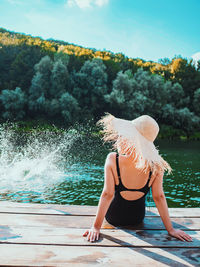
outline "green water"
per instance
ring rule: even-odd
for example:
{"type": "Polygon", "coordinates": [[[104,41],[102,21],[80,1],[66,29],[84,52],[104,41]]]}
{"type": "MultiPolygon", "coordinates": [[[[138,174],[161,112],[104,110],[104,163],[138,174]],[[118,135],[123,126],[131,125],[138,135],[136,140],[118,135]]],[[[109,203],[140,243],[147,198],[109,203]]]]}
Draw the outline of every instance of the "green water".
{"type": "MultiPolygon", "coordinates": [[[[69,155],[64,156],[71,159],[65,162],[65,166],[64,175],[51,185],[47,185],[37,189],[37,186],[31,187],[24,189],[6,189],[5,184],[3,190],[0,186],[0,200],[8,200],[22,202],[49,203],[64,204],[89,205],[97,205],[103,187],[104,173],[103,167],[106,156],[109,152],[108,147],[103,146],[101,142],[98,138],[88,138],[87,142],[79,140],[73,148],[69,151],[69,155]]],[[[200,207],[200,142],[167,141],[159,140],[156,144],[164,158],[169,162],[173,169],[173,173],[170,176],[164,175],[164,190],[169,207],[200,207]]],[[[154,206],[154,203],[151,196],[147,198],[147,205],[154,206]]],[[[31,178],[33,181],[34,177],[31,178]]]]}
{"type": "MultiPolygon", "coordinates": [[[[169,207],[200,207],[200,142],[192,142],[188,143],[179,141],[170,142],[166,141],[161,141],[156,144],[159,145],[160,152],[163,156],[171,165],[173,169],[173,174],[164,176],[164,190],[169,207]]],[[[88,162],[79,163],[72,166],[69,171],[72,177],[65,181],[55,188],[54,188],[45,193],[50,202],[66,204],[91,205],[97,205],[103,185],[103,166],[105,157],[108,152],[105,148],[101,151],[97,151],[96,155],[88,162]]],[[[155,206],[151,196],[147,198],[147,205],[151,206],[155,206]]]]}

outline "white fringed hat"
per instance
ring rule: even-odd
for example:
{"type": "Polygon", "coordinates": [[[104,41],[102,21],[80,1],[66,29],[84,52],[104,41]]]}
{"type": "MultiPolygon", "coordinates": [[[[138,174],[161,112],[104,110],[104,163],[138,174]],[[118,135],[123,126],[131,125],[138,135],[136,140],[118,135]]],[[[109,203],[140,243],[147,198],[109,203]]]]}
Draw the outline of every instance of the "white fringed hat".
{"type": "Polygon", "coordinates": [[[169,174],[171,172],[171,168],[169,164],[160,156],[158,151],[153,143],[157,136],[159,131],[159,127],[156,121],[151,117],[147,115],[143,115],[131,121],[117,118],[110,114],[108,114],[96,123],[103,126],[104,141],[112,141],[115,149],[120,150],[123,148],[123,154],[131,156],[136,160],[136,167],[145,171],[149,170],[149,167],[152,171],[154,167],[158,167],[163,170],[168,170],[169,174]]]}

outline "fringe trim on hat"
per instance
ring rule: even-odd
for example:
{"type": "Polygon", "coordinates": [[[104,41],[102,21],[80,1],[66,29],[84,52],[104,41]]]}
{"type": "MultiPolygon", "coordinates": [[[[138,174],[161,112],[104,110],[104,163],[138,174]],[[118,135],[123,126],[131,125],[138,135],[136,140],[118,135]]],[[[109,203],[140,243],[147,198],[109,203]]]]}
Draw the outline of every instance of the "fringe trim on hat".
{"type": "MultiPolygon", "coordinates": [[[[142,135],[140,133],[134,126],[133,129],[132,137],[130,137],[130,132],[128,139],[124,134],[124,128],[122,134],[116,130],[113,121],[114,119],[119,120],[112,115],[108,113],[97,122],[97,125],[103,126],[103,138],[104,142],[111,142],[114,149],[118,150],[122,150],[124,155],[131,156],[136,163],[136,168],[140,169],[145,172],[149,171],[149,167],[153,172],[159,169],[163,171],[168,171],[168,175],[172,170],[170,166],[159,154],[158,150],[153,143],[148,140],[142,135]]],[[[132,122],[127,121],[128,124],[132,122]]],[[[115,123],[119,123],[116,120],[115,123]]]]}

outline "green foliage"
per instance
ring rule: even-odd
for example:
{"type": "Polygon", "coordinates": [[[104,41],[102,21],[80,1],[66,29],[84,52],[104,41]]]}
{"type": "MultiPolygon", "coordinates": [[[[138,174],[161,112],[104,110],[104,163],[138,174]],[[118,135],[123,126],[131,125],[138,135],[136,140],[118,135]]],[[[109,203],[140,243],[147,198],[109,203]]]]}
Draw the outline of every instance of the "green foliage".
{"type": "Polygon", "coordinates": [[[64,120],[67,124],[73,124],[74,121],[78,121],[79,114],[80,110],[79,105],[76,99],[71,95],[67,92],[61,96],[61,97],[59,101],[60,103],[61,113],[64,120]]]}
{"type": "Polygon", "coordinates": [[[176,110],[177,120],[177,126],[178,128],[182,128],[187,134],[187,136],[191,135],[193,132],[199,128],[200,118],[197,116],[186,107],[181,109],[177,111],[176,110]]]}
{"type": "Polygon", "coordinates": [[[189,104],[192,105],[193,98],[194,92],[199,86],[200,80],[200,72],[197,71],[195,65],[193,61],[191,60],[184,59],[180,57],[172,59],[171,68],[172,78],[173,82],[177,82],[181,84],[183,88],[186,95],[189,96],[190,100],[189,104]]]}
{"type": "Polygon", "coordinates": [[[54,62],[53,67],[51,74],[51,86],[49,86],[49,94],[51,98],[56,97],[54,96],[58,97],[68,89],[69,85],[69,74],[67,68],[67,66],[63,64],[63,63],[60,58],[58,60],[54,62]]]}
{"type": "Polygon", "coordinates": [[[163,120],[164,122],[174,126],[175,127],[181,129],[183,129],[186,133],[188,135],[192,134],[194,131],[198,129],[200,121],[200,119],[199,117],[194,115],[194,113],[190,111],[187,107],[181,109],[177,109],[170,104],[166,104],[163,108],[162,110],[163,114],[163,120]]]}
{"type": "Polygon", "coordinates": [[[198,88],[194,93],[194,97],[193,104],[195,113],[199,116],[200,116],[200,88],[198,88]]]}
{"type": "Polygon", "coordinates": [[[169,139],[176,138],[180,138],[180,136],[186,136],[186,134],[183,130],[172,127],[174,126],[162,124],[160,125],[160,129],[159,133],[158,138],[163,139],[169,139]]]}
{"type": "Polygon", "coordinates": [[[38,64],[36,64],[34,68],[36,73],[33,77],[31,86],[29,92],[29,111],[36,115],[42,115],[48,118],[59,118],[59,121],[61,121],[61,116],[66,124],[70,124],[77,120],[77,116],[80,110],[79,105],[76,99],[71,95],[67,92],[69,83],[69,75],[67,67],[68,61],[67,57],[61,53],[54,55],[54,61],[51,60],[49,56],[43,57],[38,64]]]}
{"type": "Polygon", "coordinates": [[[53,123],[69,125],[81,120],[97,119],[107,111],[124,118],[131,119],[143,114],[148,114],[154,117],[160,123],[167,126],[161,136],[177,135],[186,136],[193,136],[198,139],[200,111],[199,105],[200,101],[200,77],[199,64],[195,65],[193,61],[177,56],[171,60],[164,58],[156,62],[130,58],[121,53],[115,54],[109,51],[99,51],[56,40],[46,40],[28,35],[11,32],[0,28],[0,110],[2,119],[18,120],[22,119],[26,120],[42,118],[53,123]]]}
{"type": "Polygon", "coordinates": [[[29,109],[34,112],[44,112],[45,110],[45,102],[50,92],[49,92],[51,77],[51,72],[53,67],[53,63],[49,56],[46,56],[41,59],[39,63],[34,66],[34,68],[36,72],[32,80],[31,86],[29,90],[29,109]]]}
{"type": "Polygon", "coordinates": [[[101,59],[92,59],[94,60],[89,61],[91,60],[86,61],[82,67],[79,72],[77,72],[74,76],[74,85],[73,94],[75,98],[79,101],[80,105],[83,109],[89,109],[92,114],[95,115],[99,114],[99,113],[104,106],[104,96],[107,92],[107,79],[106,68],[101,59]]]}
{"type": "Polygon", "coordinates": [[[4,110],[2,114],[2,117],[7,120],[7,119],[14,120],[19,120],[24,118],[25,114],[24,108],[26,103],[26,97],[24,93],[25,92],[22,92],[21,88],[18,87],[14,90],[3,90],[0,96],[0,100],[2,103],[4,110]]]}
{"type": "Polygon", "coordinates": [[[8,123],[9,127],[11,127],[14,131],[19,133],[30,132],[37,132],[35,133],[42,132],[52,132],[57,133],[59,134],[64,132],[65,130],[64,128],[58,127],[51,123],[41,119],[37,120],[33,120],[33,119],[31,120],[19,120],[13,124],[8,123]]]}
{"type": "Polygon", "coordinates": [[[129,104],[129,102],[128,101],[133,98],[130,98],[133,93],[134,89],[134,80],[130,77],[128,72],[124,73],[121,71],[119,72],[118,73],[116,78],[113,82],[113,86],[112,90],[109,94],[105,95],[105,101],[109,104],[111,108],[111,112],[115,112],[117,116],[118,115],[121,114],[123,117],[124,112],[126,112],[126,108],[128,108],[129,104]]]}
{"type": "Polygon", "coordinates": [[[147,113],[152,116],[159,117],[162,106],[166,103],[168,95],[165,89],[164,81],[162,77],[157,75],[152,75],[148,72],[142,69],[138,69],[138,70],[133,76],[130,70],[124,72],[119,72],[116,78],[113,82],[113,88],[110,94],[105,95],[105,99],[111,106],[111,108],[117,110],[119,114],[129,119],[140,115],[141,114],[147,113]]]}
{"type": "Polygon", "coordinates": [[[189,139],[192,140],[200,140],[200,130],[199,132],[195,132],[191,135],[190,135],[189,139]]]}

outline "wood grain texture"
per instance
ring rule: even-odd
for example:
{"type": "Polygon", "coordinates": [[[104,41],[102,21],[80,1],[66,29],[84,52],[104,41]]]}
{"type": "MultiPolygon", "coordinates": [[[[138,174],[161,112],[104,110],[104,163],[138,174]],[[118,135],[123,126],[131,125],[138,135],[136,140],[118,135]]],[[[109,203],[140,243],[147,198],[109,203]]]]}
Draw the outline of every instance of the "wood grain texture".
{"type": "Polygon", "coordinates": [[[199,249],[187,248],[152,248],[106,247],[95,247],[67,246],[56,246],[34,245],[18,245],[0,244],[0,252],[1,258],[0,265],[3,266],[9,265],[16,266],[69,266],[104,266],[108,267],[111,266],[119,267],[124,266],[128,267],[137,266],[149,266],[162,267],[171,266],[169,267],[178,266],[184,267],[195,266],[199,266],[200,262],[200,256],[199,249]]]}
{"type": "MultiPolygon", "coordinates": [[[[33,214],[66,215],[76,215],[95,216],[97,208],[96,206],[89,206],[71,205],[67,205],[47,204],[25,203],[3,201],[1,202],[0,203],[0,213],[12,213],[33,214]]],[[[171,217],[200,217],[200,209],[198,208],[169,208],[169,212],[171,217]]],[[[146,216],[159,216],[157,209],[158,208],[152,207],[147,207],[146,210],[146,216]]]]}
{"type": "MultiPolygon", "coordinates": [[[[18,226],[50,227],[50,228],[54,227],[59,228],[59,227],[74,228],[86,228],[91,227],[93,222],[94,218],[93,216],[62,216],[52,215],[18,214],[0,214],[0,221],[1,225],[18,226]]],[[[178,218],[172,218],[172,222],[175,228],[178,228],[186,230],[200,230],[200,218],[182,218],[176,217],[178,218]]],[[[131,226],[127,228],[135,229],[156,229],[160,230],[165,229],[160,217],[145,217],[144,222],[136,226],[131,226]]],[[[116,228],[104,221],[102,228],[111,229],[116,228]]]]}
{"type": "Polygon", "coordinates": [[[200,231],[188,231],[188,234],[193,238],[193,242],[184,242],[180,241],[173,237],[169,236],[167,232],[162,230],[127,230],[123,229],[107,230],[102,230],[98,241],[92,243],[88,242],[86,238],[82,236],[86,229],[66,228],[47,228],[25,227],[21,228],[17,227],[12,227],[0,226],[0,244],[4,243],[17,244],[15,243],[24,244],[39,244],[54,245],[56,244],[70,246],[70,245],[83,246],[111,246],[116,247],[120,246],[139,247],[191,247],[196,248],[200,247],[200,231]]]}
{"type": "Polygon", "coordinates": [[[134,227],[116,228],[104,221],[99,241],[92,243],[88,242],[82,235],[85,230],[91,227],[96,211],[97,207],[91,206],[78,206],[37,204],[8,202],[0,202],[0,266],[91,266],[128,266],[182,266],[200,266],[200,208],[189,209],[181,208],[175,208],[169,209],[172,222],[175,228],[182,229],[192,236],[194,242],[183,242],[169,236],[157,212],[156,208],[152,208],[148,211],[143,223],[134,227]]]}

